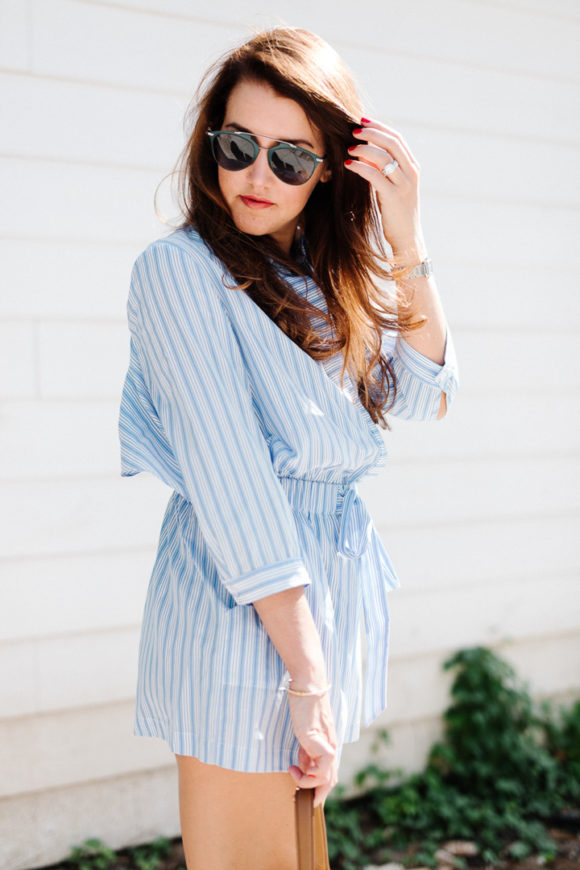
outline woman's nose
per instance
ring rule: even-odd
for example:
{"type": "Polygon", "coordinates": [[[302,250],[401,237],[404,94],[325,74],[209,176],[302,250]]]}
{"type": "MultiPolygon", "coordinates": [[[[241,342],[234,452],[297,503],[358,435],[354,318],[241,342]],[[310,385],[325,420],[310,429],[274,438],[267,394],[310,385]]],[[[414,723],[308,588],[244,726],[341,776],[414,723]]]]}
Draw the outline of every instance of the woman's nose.
{"type": "Polygon", "coordinates": [[[266,149],[260,149],[259,153],[255,161],[248,168],[248,179],[257,186],[263,184],[267,184],[271,179],[272,173],[268,163],[268,154],[266,149]]]}

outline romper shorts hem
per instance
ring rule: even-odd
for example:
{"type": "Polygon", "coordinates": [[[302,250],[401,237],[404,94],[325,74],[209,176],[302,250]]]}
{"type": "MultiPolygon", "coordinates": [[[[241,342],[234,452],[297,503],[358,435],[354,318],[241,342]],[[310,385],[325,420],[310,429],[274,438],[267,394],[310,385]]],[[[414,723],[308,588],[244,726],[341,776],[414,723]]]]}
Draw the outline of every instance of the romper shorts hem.
{"type": "MultiPolygon", "coordinates": [[[[201,762],[241,772],[256,773],[287,772],[290,765],[298,765],[299,744],[295,738],[293,747],[275,749],[268,747],[266,759],[264,752],[260,753],[261,760],[255,759],[255,764],[242,766],[239,759],[239,746],[205,739],[192,732],[172,731],[169,723],[163,723],[159,720],[144,716],[136,716],[133,729],[133,737],[146,737],[162,739],[167,743],[171,752],[175,754],[195,757],[201,762]]],[[[360,734],[360,727],[355,734],[349,734],[337,747],[337,767],[340,767],[343,744],[358,741],[360,734]]]]}

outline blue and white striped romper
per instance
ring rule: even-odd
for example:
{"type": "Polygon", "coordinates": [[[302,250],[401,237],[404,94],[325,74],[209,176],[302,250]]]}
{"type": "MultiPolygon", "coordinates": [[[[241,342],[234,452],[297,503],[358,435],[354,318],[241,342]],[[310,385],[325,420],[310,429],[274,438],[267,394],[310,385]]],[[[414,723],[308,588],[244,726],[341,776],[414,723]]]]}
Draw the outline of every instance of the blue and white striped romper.
{"type": "MultiPolygon", "coordinates": [[[[360,402],[348,373],[340,389],[341,354],[320,363],[304,352],[244,293],[196,231],[187,227],[151,243],[134,262],[127,305],[131,355],[122,393],[119,420],[122,477],[150,471],[171,487],[145,603],[140,640],[134,735],[163,738],[174,753],[195,756],[204,762],[246,772],[279,772],[298,762],[299,745],[293,733],[284,683],[288,673],[251,602],[295,586],[303,586],[322,642],[337,733],[339,763],[343,744],[359,738],[362,695],[360,624],[363,613],[368,649],[364,694],[364,725],[368,725],[385,707],[388,636],[387,592],[398,585],[398,579],[355,483],[380,469],[388,456],[381,432],[360,402]]],[[[399,386],[392,415],[421,420],[436,419],[443,389],[450,405],[459,383],[450,331],[442,367],[413,349],[404,339],[385,333],[384,348],[392,360],[399,386]]],[[[326,300],[314,281],[281,271],[282,275],[321,309],[326,300]]]]}

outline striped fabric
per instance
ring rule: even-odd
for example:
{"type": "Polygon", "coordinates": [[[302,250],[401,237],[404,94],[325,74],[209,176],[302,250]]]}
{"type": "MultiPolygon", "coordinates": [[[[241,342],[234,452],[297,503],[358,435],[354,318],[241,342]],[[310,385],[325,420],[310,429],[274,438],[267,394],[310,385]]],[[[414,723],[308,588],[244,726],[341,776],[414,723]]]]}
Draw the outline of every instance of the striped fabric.
{"type": "MultiPolygon", "coordinates": [[[[340,755],[343,743],[359,739],[362,698],[360,623],[364,614],[368,653],[364,694],[364,725],[368,725],[385,707],[388,636],[387,592],[399,584],[396,574],[355,483],[377,473],[388,458],[382,434],[359,401],[348,374],[340,387],[341,355],[320,363],[308,356],[242,291],[194,230],[188,227],[150,244],[134,262],[127,305],[131,352],[118,415],[122,476],[151,472],[173,489],[166,508],[144,608],[140,645],[134,735],[164,738],[174,753],[196,756],[204,762],[242,771],[284,771],[298,760],[299,745],[292,731],[284,683],[288,673],[251,603],[261,597],[303,585],[320,636],[328,673],[340,755]]],[[[397,402],[390,414],[422,421],[436,418],[443,389],[449,406],[459,384],[452,340],[448,331],[444,364],[439,366],[391,334],[384,333],[384,349],[391,359],[398,379],[397,402]]],[[[313,280],[281,273],[321,309],[325,298],[313,280]]]]}

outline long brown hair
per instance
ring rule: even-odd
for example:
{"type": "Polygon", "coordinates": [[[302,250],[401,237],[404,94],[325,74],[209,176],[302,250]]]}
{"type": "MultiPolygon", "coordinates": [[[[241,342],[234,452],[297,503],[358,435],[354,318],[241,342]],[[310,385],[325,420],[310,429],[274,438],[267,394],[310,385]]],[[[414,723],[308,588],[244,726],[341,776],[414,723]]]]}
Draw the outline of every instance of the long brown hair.
{"type": "Polygon", "coordinates": [[[389,429],[385,416],[395,399],[397,379],[381,348],[383,330],[405,331],[419,326],[422,321],[411,322],[409,295],[403,295],[395,280],[408,272],[386,255],[379,210],[370,183],[344,168],[343,161],[348,145],[353,144],[352,131],[360,122],[362,109],[352,76],[334,49],[318,36],[301,28],[277,27],[262,32],[225,54],[205,73],[185,118],[193,127],[177,164],[180,205],[184,218],[179,228],[194,227],[233,276],[237,288],[245,291],[293,341],[316,361],[343,352],[342,380],[346,368],[351,373],[361,402],[375,423],[389,429]],[[267,83],[282,96],[296,101],[322,135],[332,179],[313,188],[300,220],[310,255],[311,267],[296,260],[293,250],[287,255],[270,236],[252,236],[237,229],[219,189],[217,169],[206,130],[221,128],[230,91],[242,79],[267,83]],[[312,275],[326,298],[328,315],[315,308],[276,272],[276,262],[297,275],[312,275]],[[323,339],[310,324],[312,315],[325,318],[334,337],[323,339]],[[378,285],[377,279],[390,282],[390,292],[378,285]]]}

